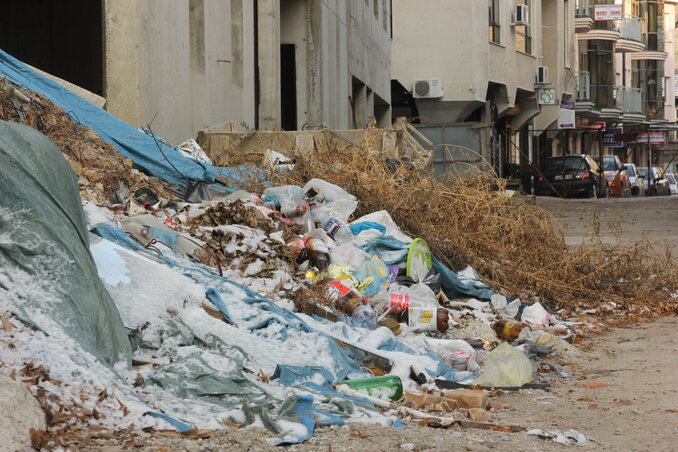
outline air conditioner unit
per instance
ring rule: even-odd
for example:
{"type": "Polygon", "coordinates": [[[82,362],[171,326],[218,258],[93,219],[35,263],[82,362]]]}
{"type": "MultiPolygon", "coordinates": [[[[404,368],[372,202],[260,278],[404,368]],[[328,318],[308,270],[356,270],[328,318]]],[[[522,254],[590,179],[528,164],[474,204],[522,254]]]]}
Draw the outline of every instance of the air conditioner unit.
{"type": "Polygon", "coordinates": [[[415,79],[413,83],[413,97],[421,99],[430,98],[440,98],[444,96],[444,91],[442,85],[441,79],[415,79]]]}
{"type": "Polygon", "coordinates": [[[529,9],[527,5],[521,4],[517,4],[514,8],[512,25],[516,26],[529,25],[529,9]]]}
{"type": "Polygon", "coordinates": [[[535,75],[535,84],[540,85],[544,85],[548,84],[548,68],[544,66],[538,66],[535,75]]]}

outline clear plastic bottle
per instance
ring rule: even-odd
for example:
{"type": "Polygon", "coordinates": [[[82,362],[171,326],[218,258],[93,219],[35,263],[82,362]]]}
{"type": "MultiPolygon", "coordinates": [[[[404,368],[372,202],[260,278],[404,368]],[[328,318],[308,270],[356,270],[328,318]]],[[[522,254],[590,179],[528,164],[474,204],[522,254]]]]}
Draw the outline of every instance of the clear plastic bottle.
{"type": "Polygon", "coordinates": [[[352,240],[353,234],[347,224],[340,220],[334,217],[332,217],[330,213],[322,208],[312,211],[312,215],[315,220],[326,233],[338,244],[346,243],[352,240]]]}
{"type": "Polygon", "coordinates": [[[366,328],[370,330],[375,330],[378,324],[377,316],[374,310],[371,306],[363,304],[357,307],[353,312],[350,318],[350,324],[355,327],[366,328]]]}

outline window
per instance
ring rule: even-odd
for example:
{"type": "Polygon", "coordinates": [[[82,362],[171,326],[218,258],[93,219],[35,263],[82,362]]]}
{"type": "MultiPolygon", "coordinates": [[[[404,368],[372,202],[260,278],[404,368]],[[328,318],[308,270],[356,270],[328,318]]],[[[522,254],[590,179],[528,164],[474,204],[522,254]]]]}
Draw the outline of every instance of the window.
{"type": "Polygon", "coordinates": [[[526,5],[528,8],[528,25],[519,25],[515,26],[516,50],[522,53],[531,54],[532,50],[532,38],[531,21],[530,0],[516,0],[515,5],[526,5]]]}
{"type": "Polygon", "coordinates": [[[389,18],[388,4],[387,0],[383,0],[383,14],[382,18],[384,31],[388,32],[388,16],[389,18]]]}
{"type": "Polygon", "coordinates": [[[499,8],[499,0],[489,0],[489,41],[500,45],[500,31],[499,8]]]}
{"type": "Polygon", "coordinates": [[[664,62],[659,60],[633,60],[632,63],[633,74],[632,79],[632,87],[640,89],[642,93],[643,111],[648,119],[663,119],[664,115],[665,90],[664,67],[664,62]]]}

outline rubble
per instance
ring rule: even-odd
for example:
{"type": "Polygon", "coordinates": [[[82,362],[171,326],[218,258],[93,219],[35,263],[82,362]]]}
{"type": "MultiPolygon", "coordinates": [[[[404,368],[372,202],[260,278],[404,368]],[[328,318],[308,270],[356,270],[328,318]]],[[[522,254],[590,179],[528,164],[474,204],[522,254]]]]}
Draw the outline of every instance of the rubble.
{"type": "Polygon", "coordinates": [[[3,408],[3,414],[0,418],[0,443],[5,450],[21,450],[32,447],[31,436],[31,431],[42,431],[46,429],[45,416],[40,405],[35,399],[25,384],[0,374],[0,404],[3,408]]]}

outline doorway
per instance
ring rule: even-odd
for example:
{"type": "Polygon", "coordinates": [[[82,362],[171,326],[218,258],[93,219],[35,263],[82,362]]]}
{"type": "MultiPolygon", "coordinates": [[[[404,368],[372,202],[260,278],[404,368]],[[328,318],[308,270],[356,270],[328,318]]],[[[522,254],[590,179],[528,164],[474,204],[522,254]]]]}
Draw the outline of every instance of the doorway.
{"type": "Polygon", "coordinates": [[[297,87],[296,64],[296,50],[294,44],[281,44],[281,126],[284,131],[293,131],[298,129],[297,116],[297,87]]]}
{"type": "Polygon", "coordinates": [[[104,95],[103,21],[103,2],[96,0],[61,0],[57,2],[52,0],[3,0],[2,5],[3,12],[0,16],[0,48],[21,61],[102,96],[104,95]]]}

